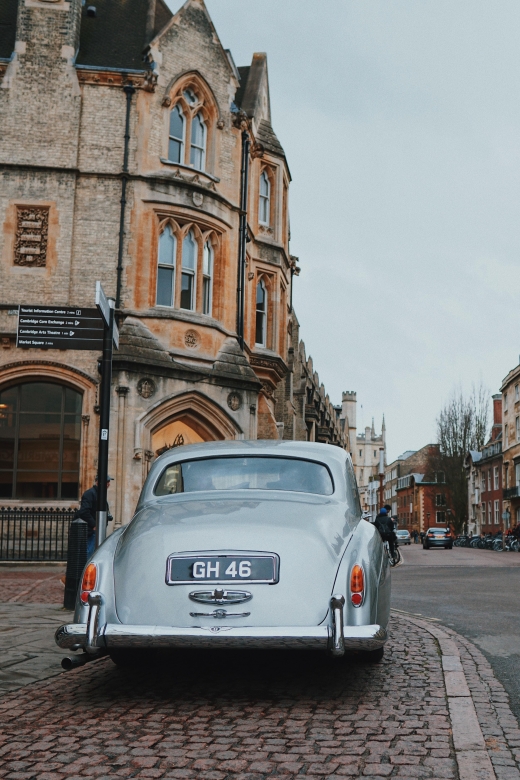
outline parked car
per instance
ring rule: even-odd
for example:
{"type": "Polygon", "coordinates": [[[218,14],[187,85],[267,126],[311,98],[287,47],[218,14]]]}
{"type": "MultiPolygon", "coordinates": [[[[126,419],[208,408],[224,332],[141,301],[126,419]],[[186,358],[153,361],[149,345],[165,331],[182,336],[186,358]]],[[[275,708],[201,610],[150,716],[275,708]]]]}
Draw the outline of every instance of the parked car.
{"type": "Polygon", "coordinates": [[[408,530],[404,529],[396,531],[397,540],[398,544],[409,545],[411,544],[411,536],[408,530]]]}
{"type": "Polygon", "coordinates": [[[64,649],[84,648],[89,658],[107,652],[116,663],[127,663],[135,650],[159,648],[319,648],[338,656],[351,649],[365,652],[369,661],[382,659],[390,607],[390,567],[380,536],[373,524],[361,520],[361,508],[350,455],[339,448],[321,444],[278,441],[207,442],[169,450],[153,463],[131,523],[117,530],[96,550],[86,567],[78,595],[73,622],[58,629],[55,642],[64,649]]]}
{"type": "Polygon", "coordinates": [[[426,533],[423,540],[423,549],[429,549],[432,547],[442,547],[446,549],[453,549],[453,536],[450,529],[442,528],[429,528],[426,533]]]}

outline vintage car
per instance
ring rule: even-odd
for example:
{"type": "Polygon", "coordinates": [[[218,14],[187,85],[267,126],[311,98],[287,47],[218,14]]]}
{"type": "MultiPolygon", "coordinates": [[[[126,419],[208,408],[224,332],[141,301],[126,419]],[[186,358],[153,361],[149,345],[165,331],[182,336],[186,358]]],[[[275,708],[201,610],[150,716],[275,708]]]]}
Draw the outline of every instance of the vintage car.
{"type": "Polygon", "coordinates": [[[82,659],[108,653],[116,663],[124,663],[139,650],[155,648],[299,648],[322,649],[340,657],[348,650],[361,651],[368,661],[379,661],[383,655],[390,609],[390,563],[375,526],[361,519],[361,511],[354,473],[349,455],[338,447],[316,443],[280,441],[232,441],[189,445],[169,450],[152,464],[131,523],[115,531],[95,552],[84,570],[73,622],[58,629],[55,642],[62,648],[86,651],[82,659]]]}

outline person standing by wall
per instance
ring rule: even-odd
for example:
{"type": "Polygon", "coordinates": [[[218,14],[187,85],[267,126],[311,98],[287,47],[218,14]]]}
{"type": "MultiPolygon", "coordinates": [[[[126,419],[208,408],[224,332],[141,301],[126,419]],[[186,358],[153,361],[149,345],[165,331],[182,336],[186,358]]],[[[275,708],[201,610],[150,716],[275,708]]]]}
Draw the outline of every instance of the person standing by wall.
{"type": "MultiPolygon", "coordinates": [[[[76,516],[86,522],[88,526],[87,541],[87,560],[93,554],[95,547],[96,513],[97,509],[98,487],[98,478],[96,475],[96,480],[94,485],[83,493],[79,509],[76,516]]],[[[113,478],[108,475],[107,482],[107,490],[113,478]]],[[[108,520],[111,520],[110,512],[108,510],[108,520]]]]}

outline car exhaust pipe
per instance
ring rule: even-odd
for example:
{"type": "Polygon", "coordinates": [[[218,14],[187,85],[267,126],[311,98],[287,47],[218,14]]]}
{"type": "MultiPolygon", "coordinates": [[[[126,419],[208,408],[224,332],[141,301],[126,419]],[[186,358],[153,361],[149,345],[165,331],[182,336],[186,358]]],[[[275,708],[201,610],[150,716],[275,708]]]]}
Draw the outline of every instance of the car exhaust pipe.
{"type": "Polygon", "coordinates": [[[344,637],[343,630],[344,625],[343,618],[343,608],[345,604],[345,597],[339,593],[332,596],[330,603],[332,614],[332,643],[331,654],[334,656],[343,656],[345,653],[344,637]]]}
{"type": "Polygon", "coordinates": [[[62,668],[66,671],[72,670],[74,668],[79,667],[84,665],[90,661],[95,659],[96,656],[84,652],[78,655],[67,656],[62,659],[61,664],[62,668]]]}

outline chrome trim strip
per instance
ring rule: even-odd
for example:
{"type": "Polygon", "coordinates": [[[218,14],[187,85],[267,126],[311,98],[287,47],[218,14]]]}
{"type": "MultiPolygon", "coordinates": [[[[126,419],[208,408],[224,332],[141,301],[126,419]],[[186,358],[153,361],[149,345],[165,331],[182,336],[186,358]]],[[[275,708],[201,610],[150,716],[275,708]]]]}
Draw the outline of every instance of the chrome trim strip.
{"type": "Polygon", "coordinates": [[[190,617],[210,617],[218,619],[245,617],[249,617],[251,613],[250,612],[240,613],[229,613],[224,609],[217,609],[210,613],[202,613],[190,612],[190,617]]]}
{"type": "Polygon", "coordinates": [[[247,602],[253,598],[252,594],[246,591],[235,591],[216,588],[214,591],[196,591],[189,593],[189,598],[194,601],[205,604],[216,604],[220,605],[229,604],[237,604],[247,602]]]}
{"type": "Polygon", "coordinates": [[[345,652],[343,616],[343,611],[345,603],[345,597],[339,593],[332,596],[330,603],[332,614],[332,641],[331,654],[334,656],[343,656],[345,652]]]}
{"type": "MultiPolygon", "coordinates": [[[[170,647],[211,648],[218,647],[225,648],[314,649],[326,650],[331,644],[331,629],[326,626],[298,627],[249,627],[223,626],[184,627],[107,624],[100,639],[103,646],[116,647],[166,648],[170,647]]],[[[343,631],[344,646],[346,650],[373,650],[383,646],[387,638],[387,630],[378,624],[359,626],[346,626],[343,631]]],[[[56,643],[66,650],[74,645],[86,646],[86,624],[69,624],[59,628],[56,633],[56,643]]]]}

